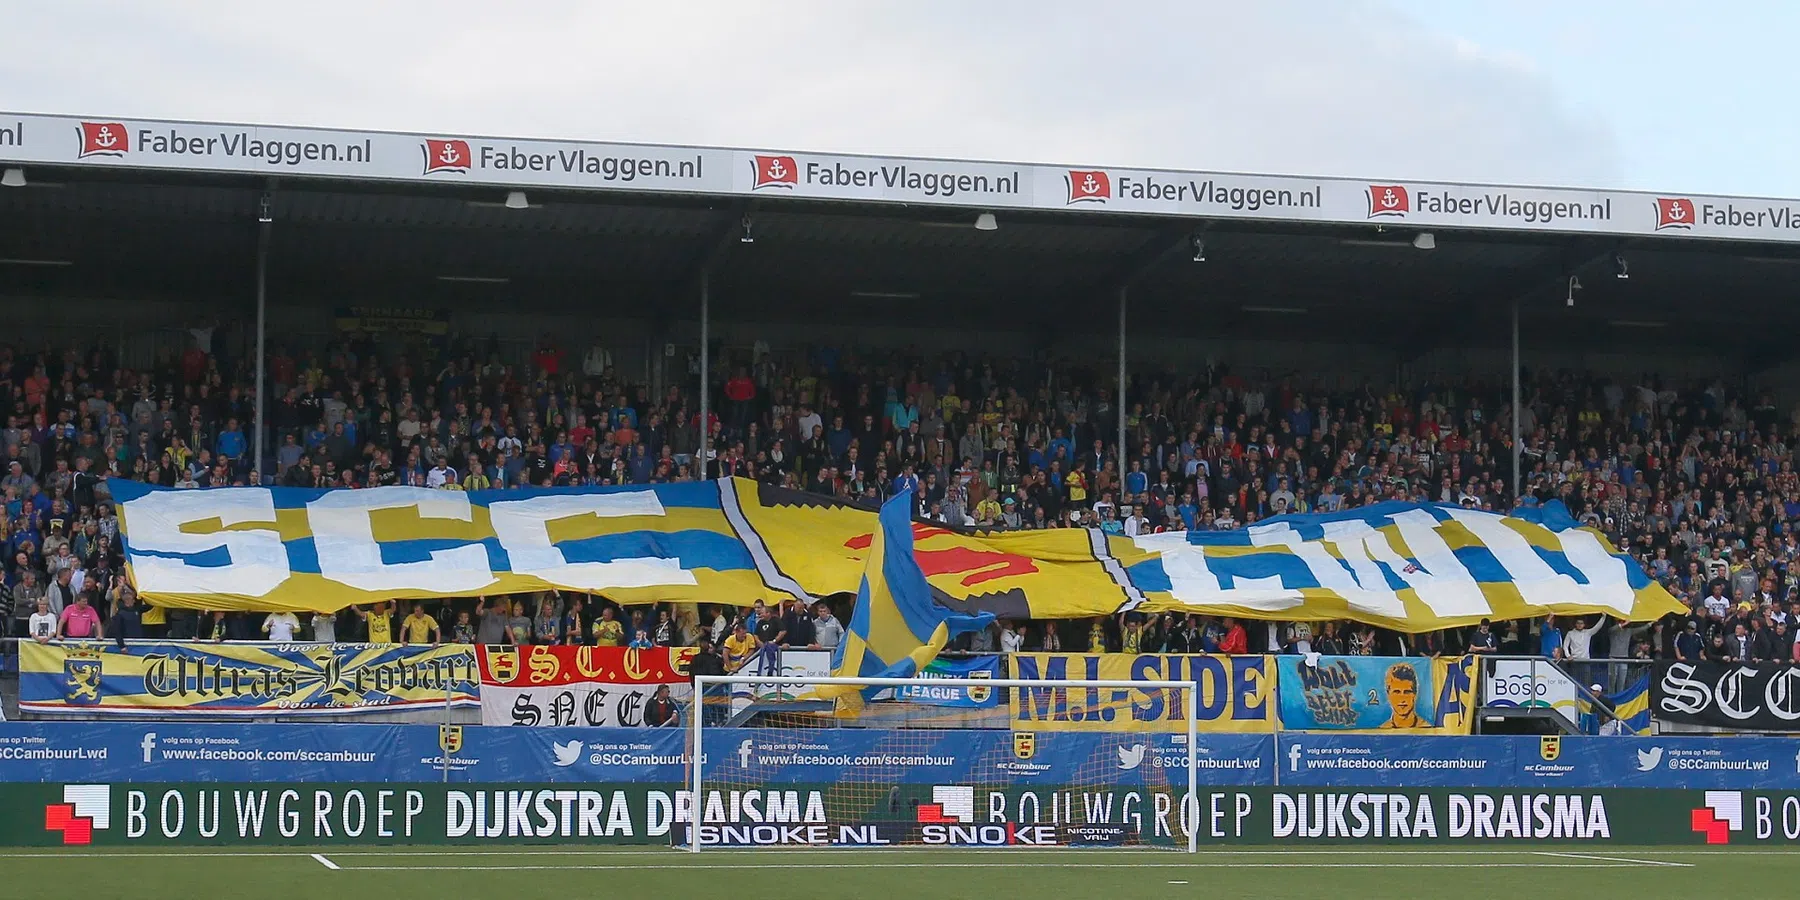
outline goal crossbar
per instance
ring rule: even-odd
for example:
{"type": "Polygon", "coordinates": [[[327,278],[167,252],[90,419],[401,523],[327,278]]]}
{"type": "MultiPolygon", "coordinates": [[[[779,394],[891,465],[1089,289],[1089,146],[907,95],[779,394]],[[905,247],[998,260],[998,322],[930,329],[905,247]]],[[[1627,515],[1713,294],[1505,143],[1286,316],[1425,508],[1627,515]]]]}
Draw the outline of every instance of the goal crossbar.
{"type": "Polygon", "coordinates": [[[1053,689],[1115,689],[1145,691],[1180,690],[1185,692],[1187,793],[1182,802],[1195,804],[1194,819],[1188,830],[1186,852],[1197,853],[1198,823],[1198,684],[1194,681],[1098,679],[945,678],[934,677],[920,678],[821,676],[694,675],[694,713],[690,716],[693,743],[691,787],[692,826],[689,830],[691,853],[701,850],[699,821],[703,794],[703,716],[699,712],[708,685],[835,685],[865,687],[900,687],[909,686],[1053,689]]]}

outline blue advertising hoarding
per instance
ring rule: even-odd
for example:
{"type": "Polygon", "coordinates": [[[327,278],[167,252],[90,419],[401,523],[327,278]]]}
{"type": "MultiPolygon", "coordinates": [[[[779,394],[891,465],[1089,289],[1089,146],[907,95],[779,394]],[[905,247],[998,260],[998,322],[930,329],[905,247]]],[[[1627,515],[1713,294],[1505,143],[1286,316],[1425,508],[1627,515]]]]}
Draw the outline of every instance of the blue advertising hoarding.
{"type": "MultiPolygon", "coordinates": [[[[689,733],[683,729],[454,727],[448,731],[432,725],[335,725],[32,722],[0,724],[0,782],[180,783],[185,782],[551,782],[672,783],[689,779],[689,733]]],[[[1800,791],[1800,741],[1784,738],[1449,736],[1284,733],[1280,735],[1201,734],[1196,753],[1200,783],[1211,786],[1590,789],[1624,788],[1800,791]]],[[[706,731],[706,778],[740,783],[1045,784],[1174,785],[1185,781],[1186,735],[1142,732],[1015,732],[989,729],[721,728],[706,731]]]]}

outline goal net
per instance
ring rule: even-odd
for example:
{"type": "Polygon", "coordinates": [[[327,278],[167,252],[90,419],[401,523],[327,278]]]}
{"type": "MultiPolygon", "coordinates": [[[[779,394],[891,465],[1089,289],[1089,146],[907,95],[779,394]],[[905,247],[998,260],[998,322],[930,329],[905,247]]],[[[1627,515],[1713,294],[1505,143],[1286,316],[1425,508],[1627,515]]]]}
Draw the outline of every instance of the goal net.
{"type": "Polygon", "coordinates": [[[697,677],[690,735],[687,803],[679,803],[673,841],[686,849],[786,846],[871,847],[1055,847],[1114,846],[1195,851],[1196,684],[1177,681],[1033,680],[986,678],[865,679],[828,677],[734,675],[697,677]],[[817,692],[825,685],[853,686],[867,700],[853,717],[817,692]]]}

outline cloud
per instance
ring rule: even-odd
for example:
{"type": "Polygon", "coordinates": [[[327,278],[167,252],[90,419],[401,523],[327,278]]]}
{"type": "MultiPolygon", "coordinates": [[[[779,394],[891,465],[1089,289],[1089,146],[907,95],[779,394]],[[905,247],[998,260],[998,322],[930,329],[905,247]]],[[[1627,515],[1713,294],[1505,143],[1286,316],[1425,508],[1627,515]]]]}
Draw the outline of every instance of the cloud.
{"type": "Polygon", "coordinates": [[[3,105],[26,111],[264,122],[367,128],[1396,178],[1602,185],[1618,181],[1617,142],[1601,117],[1567,109],[1530,61],[1486,50],[1466,36],[1435,33],[1372,0],[1120,0],[1105,4],[899,0],[621,4],[379,3],[326,0],[280,10],[243,3],[117,4],[66,0],[14,9],[0,41],[0,82],[9,86],[3,105]]]}

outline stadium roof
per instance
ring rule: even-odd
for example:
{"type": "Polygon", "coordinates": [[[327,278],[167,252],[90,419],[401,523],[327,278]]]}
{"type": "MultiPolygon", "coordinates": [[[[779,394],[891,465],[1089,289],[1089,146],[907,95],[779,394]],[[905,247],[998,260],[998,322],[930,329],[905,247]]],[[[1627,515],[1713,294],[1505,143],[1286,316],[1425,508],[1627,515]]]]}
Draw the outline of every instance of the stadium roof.
{"type": "Polygon", "coordinates": [[[589,305],[606,316],[694,318],[696,273],[711,266],[717,320],[855,322],[1109,333],[1117,289],[1130,285],[1133,331],[1221,339],[1306,336],[1392,346],[1402,358],[1438,347],[1505,345],[1510,304],[1519,298],[1529,345],[1658,345],[1732,353],[1722,371],[1764,368],[1786,359],[1786,333],[1800,318],[1786,303],[1786,284],[1800,269],[1800,232],[1781,225],[1800,203],[1532,188],[1498,188],[914,160],[166,123],[125,123],[0,113],[0,162],[23,169],[24,186],[0,188],[0,292],[11,296],[250,298],[262,199],[273,221],[269,279],[272,302],[564,311],[589,305]],[[812,182],[829,171],[932,174],[936,193],[812,182]],[[1165,203],[1127,196],[1160,183],[1193,189],[1165,203]],[[556,171],[560,160],[588,160],[589,176],[556,171]],[[487,163],[523,154],[527,168],[499,171],[487,163]],[[432,171],[449,146],[462,171],[432,171]],[[506,208],[507,192],[524,189],[529,209],[506,208]],[[116,153],[95,149],[106,134],[129,145],[116,153]],[[1573,309],[1564,304],[1571,275],[1582,282],[1573,309]],[[973,227],[981,212],[995,214],[996,231],[973,227]],[[1624,258],[1630,278],[1616,278],[1615,256],[1624,258]],[[258,140],[269,157],[242,156],[258,140]],[[1423,231],[1436,249],[1413,246],[1423,231]]]}

